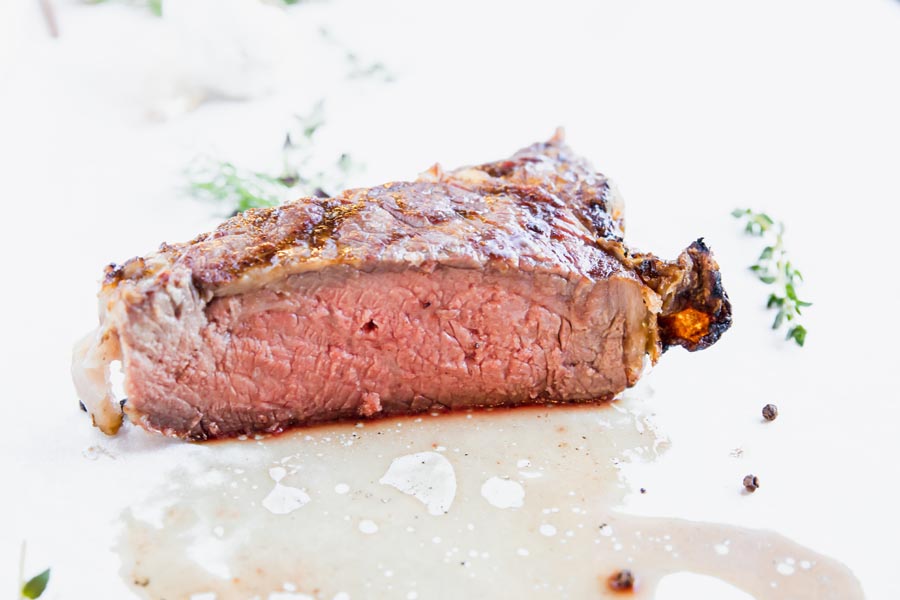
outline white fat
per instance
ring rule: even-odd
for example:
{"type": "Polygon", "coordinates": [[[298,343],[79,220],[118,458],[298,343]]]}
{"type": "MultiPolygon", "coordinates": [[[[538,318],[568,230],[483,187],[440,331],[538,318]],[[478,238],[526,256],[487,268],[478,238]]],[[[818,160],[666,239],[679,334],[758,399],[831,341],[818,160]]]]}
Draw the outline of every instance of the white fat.
{"type": "Polygon", "coordinates": [[[459,180],[474,184],[478,184],[491,179],[491,176],[487,173],[479,169],[473,168],[467,168],[463,169],[460,169],[453,172],[453,177],[459,180]]]}
{"type": "Polygon", "coordinates": [[[72,375],[78,396],[92,417],[94,424],[109,436],[117,432],[122,422],[122,414],[120,406],[112,391],[112,385],[110,373],[110,365],[112,361],[121,359],[121,352],[117,335],[112,331],[102,327],[82,338],[76,345],[73,352],[72,375]]]}

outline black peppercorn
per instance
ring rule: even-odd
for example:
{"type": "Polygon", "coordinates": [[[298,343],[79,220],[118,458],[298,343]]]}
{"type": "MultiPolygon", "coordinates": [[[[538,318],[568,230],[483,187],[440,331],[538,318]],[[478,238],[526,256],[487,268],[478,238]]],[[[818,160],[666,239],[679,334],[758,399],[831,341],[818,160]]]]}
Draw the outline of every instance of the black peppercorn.
{"type": "Polygon", "coordinates": [[[746,490],[751,493],[756,491],[759,487],[759,482],[758,477],[752,474],[747,474],[743,480],[743,484],[746,490]]]}
{"type": "Polygon", "coordinates": [[[613,574],[608,578],[607,583],[609,588],[614,591],[631,591],[634,587],[635,580],[631,571],[627,569],[623,569],[613,574]]]}

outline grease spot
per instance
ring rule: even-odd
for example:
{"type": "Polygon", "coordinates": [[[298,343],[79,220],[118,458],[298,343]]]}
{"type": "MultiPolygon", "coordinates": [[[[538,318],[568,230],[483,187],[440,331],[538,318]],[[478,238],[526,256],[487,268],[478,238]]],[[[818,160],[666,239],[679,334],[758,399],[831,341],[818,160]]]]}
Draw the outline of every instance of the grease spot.
{"type": "MultiPolygon", "coordinates": [[[[268,600],[332,600],[341,592],[357,600],[367,598],[404,599],[412,590],[421,598],[439,598],[448,594],[446,575],[453,574],[461,597],[494,597],[500,580],[504,597],[588,598],[597,596],[597,578],[624,568],[635,568],[642,583],[637,595],[652,596],[659,581],[671,573],[701,572],[720,577],[759,600],[832,597],[848,600],[864,598],[858,582],[844,565],[802,547],[773,532],[748,530],[726,525],[621,514],[617,511],[630,491],[619,467],[625,462],[654,460],[660,436],[649,426],[642,436],[630,425],[636,414],[617,411],[617,406],[498,411],[490,419],[466,420],[455,414],[418,423],[408,418],[401,429],[384,421],[358,428],[351,424],[328,425],[266,438],[265,446],[224,442],[205,458],[179,461],[162,483],[125,510],[118,546],[123,580],[140,598],[188,598],[192,592],[215,592],[219,600],[232,598],[268,600]],[[377,482],[394,458],[423,450],[437,450],[438,442],[447,446],[458,487],[448,518],[432,518],[421,503],[377,482]],[[527,489],[528,502],[513,510],[488,509],[479,490],[492,475],[508,475],[527,489]],[[276,484],[301,486],[312,499],[308,508],[283,517],[260,507],[262,500],[276,484]],[[549,444],[542,431],[564,425],[569,445],[549,444]],[[283,584],[303,577],[305,573],[341,573],[336,577],[289,587],[283,584]],[[541,473],[541,479],[525,479],[517,466],[527,456],[532,464],[526,470],[541,473]],[[610,423],[603,436],[596,436],[599,415],[610,423]],[[776,570],[779,561],[796,570],[787,577],[776,570]],[[354,569],[346,569],[347,546],[354,551],[354,569]],[[348,484],[347,496],[337,497],[340,483],[348,484]],[[720,543],[730,550],[726,556],[716,553],[720,543]],[[268,599],[270,590],[285,594],[268,599]],[[353,446],[342,444],[353,435],[353,446]]],[[[724,594],[703,594],[696,579],[673,598],[724,598],[724,594]]]]}
{"type": "Polygon", "coordinates": [[[312,500],[305,490],[289,486],[276,482],[275,486],[263,500],[262,505],[272,513],[280,515],[288,514],[302,507],[312,500]]]}
{"type": "Polygon", "coordinates": [[[481,494],[489,504],[501,509],[522,507],[524,503],[525,492],[523,486],[518,482],[498,477],[491,477],[481,486],[481,494]]]}
{"type": "Polygon", "coordinates": [[[365,534],[374,534],[379,530],[378,525],[371,520],[366,519],[359,522],[358,527],[361,532],[365,534]]]}
{"type": "Polygon", "coordinates": [[[788,576],[793,575],[795,571],[795,567],[791,564],[785,561],[786,562],[780,562],[776,565],[776,569],[780,575],[788,576]]]}
{"type": "Polygon", "coordinates": [[[395,458],[379,483],[393,487],[405,494],[412,496],[425,504],[430,515],[438,516],[448,512],[456,495],[457,484],[454,470],[450,462],[441,454],[434,452],[421,452],[395,458]]]}
{"type": "Polygon", "coordinates": [[[557,529],[552,525],[544,523],[540,526],[539,531],[542,535],[549,537],[553,536],[557,533],[557,529]]]}

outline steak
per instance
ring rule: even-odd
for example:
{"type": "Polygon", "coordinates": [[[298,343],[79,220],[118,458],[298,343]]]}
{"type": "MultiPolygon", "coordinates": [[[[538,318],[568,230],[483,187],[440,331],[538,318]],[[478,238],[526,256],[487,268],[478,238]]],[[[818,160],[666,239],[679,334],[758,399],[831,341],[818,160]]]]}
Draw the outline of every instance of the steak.
{"type": "Polygon", "coordinates": [[[346,191],[334,198],[304,198],[276,208],[250,209],[187,243],[162,245],[157,252],[107,267],[100,295],[100,327],[76,346],[72,372],[79,396],[101,430],[113,435],[122,423],[122,410],[110,387],[110,362],[121,360],[127,397],[124,412],[136,425],[191,441],[267,432],[313,423],[450,409],[543,403],[608,400],[638,380],[647,356],[652,363],[670,346],[680,345],[691,351],[711,346],[731,324],[731,310],[715,261],[701,238],[672,262],[634,251],[623,244],[623,206],[611,183],[570,151],[559,132],[552,140],[525,148],[506,160],[444,172],[436,165],[414,181],[346,191]]]}

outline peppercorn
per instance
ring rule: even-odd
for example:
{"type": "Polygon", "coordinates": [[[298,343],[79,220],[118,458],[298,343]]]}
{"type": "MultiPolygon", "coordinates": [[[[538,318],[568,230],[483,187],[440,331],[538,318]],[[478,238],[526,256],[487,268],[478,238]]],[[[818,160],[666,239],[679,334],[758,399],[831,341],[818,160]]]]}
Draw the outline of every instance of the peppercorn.
{"type": "Polygon", "coordinates": [[[752,474],[747,474],[743,480],[743,484],[746,490],[751,493],[756,491],[759,487],[759,482],[758,477],[752,474]]]}
{"type": "Polygon", "coordinates": [[[763,407],[762,412],[763,417],[767,421],[772,421],[776,419],[778,415],[778,409],[776,405],[772,404],[768,404],[763,407]]]}
{"type": "Polygon", "coordinates": [[[627,569],[623,569],[613,574],[608,578],[607,583],[609,588],[614,591],[633,591],[635,579],[631,571],[627,569]]]}

